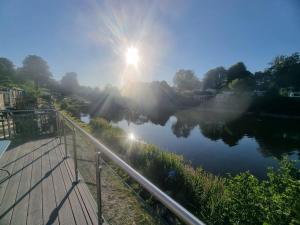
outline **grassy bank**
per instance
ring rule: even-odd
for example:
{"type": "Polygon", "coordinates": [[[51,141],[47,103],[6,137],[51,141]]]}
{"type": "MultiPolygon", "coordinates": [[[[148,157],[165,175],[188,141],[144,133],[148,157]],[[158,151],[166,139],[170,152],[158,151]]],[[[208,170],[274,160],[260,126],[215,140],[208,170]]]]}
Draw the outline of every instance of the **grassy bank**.
{"type": "MultiPolygon", "coordinates": [[[[118,127],[113,126],[107,121],[101,118],[93,118],[88,126],[77,121],[78,123],[113,150],[125,160],[168,194],[202,220],[208,224],[296,224],[300,224],[300,170],[296,168],[294,163],[285,158],[280,162],[280,168],[276,170],[270,168],[268,172],[268,179],[261,181],[250,173],[246,172],[233,177],[219,177],[207,172],[200,168],[194,168],[180,156],[163,150],[154,145],[130,141],[126,133],[118,127]]],[[[124,174],[119,174],[151,205],[158,206],[148,193],[124,174]]]]}

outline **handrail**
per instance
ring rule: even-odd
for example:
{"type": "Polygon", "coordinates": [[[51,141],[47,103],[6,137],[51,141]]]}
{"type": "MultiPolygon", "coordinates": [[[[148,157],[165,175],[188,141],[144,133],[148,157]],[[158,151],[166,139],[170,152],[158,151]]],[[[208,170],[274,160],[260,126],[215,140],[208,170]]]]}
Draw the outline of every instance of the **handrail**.
{"type": "Polygon", "coordinates": [[[143,176],[114,153],[107,147],[94,137],[79,126],[75,123],[72,120],[62,113],[58,111],[59,115],[65,120],[73,126],[73,128],[77,130],[89,139],[94,145],[98,147],[101,152],[120,167],[137,182],[150,193],[159,201],[179,218],[184,222],[189,225],[204,225],[204,223],[197,218],[191,213],[186,209],[170,197],[153,184],[147,179],[143,176]]]}

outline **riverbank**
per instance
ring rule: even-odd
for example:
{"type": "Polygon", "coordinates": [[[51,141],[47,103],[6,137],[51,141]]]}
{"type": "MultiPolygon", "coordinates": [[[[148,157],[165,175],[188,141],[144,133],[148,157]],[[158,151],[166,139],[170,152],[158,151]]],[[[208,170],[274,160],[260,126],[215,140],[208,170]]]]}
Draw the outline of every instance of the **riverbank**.
{"type": "MultiPolygon", "coordinates": [[[[297,200],[300,196],[299,182],[300,175],[300,171],[296,169],[293,163],[285,159],[281,163],[280,169],[276,171],[272,170],[269,171],[267,180],[260,181],[254,176],[249,173],[242,173],[234,177],[221,177],[215,176],[207,172],[200,168],[195,169],[187,162],[182,157],[175,154],[166,152],[153,145],[139,142],[128,139],[128,135],[121,129],[113,125],[101,118],[93,118],[87,127],[93,135],[107,145],[124,159],[167,193],[208,224],[260,224],[264,223],[271,224],[285,224],[298,220],[299,204],[297,200]]],[[[143,196],[148,196],[144,192],[144,190],[140,190],[143,196]]]]}

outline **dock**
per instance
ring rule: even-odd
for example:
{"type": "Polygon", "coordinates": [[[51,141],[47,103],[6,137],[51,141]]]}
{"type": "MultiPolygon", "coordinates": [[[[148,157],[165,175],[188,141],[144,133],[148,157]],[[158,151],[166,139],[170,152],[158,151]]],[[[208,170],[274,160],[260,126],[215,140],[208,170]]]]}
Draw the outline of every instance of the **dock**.
{"type": "Polygon", "coordinates": [[[59,139],[54,138],[47,138],[26,142],[12,147],[5,152],[0,161],[0,166],[9,171],[12,175],[0,182],[0,225],[16,225],[20,224],[24,225],[59,224],[73,225],[98,224],[96,203],[86,185],[82,182],[74,183],[74,163],[71,158],[65,157],[63,145],[60,144],[59,139]]]}

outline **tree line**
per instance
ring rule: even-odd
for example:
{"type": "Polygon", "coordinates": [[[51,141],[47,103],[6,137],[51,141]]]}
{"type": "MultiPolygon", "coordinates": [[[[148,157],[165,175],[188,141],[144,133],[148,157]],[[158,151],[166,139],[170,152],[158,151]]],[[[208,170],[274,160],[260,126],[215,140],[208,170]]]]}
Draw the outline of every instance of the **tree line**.
{"type": "Polygon", "coordinates": [[[263,91],[274,94],[279,94],[282,89],[290,88],[296,91],[300,89],[300,60],[299,53],[297,52],[290,55],[281,55],[276,57],[270,62],[268,67],[264,70],[251,73],[243,62],[238,62],[227,69],[221,66],[211,69],[205,73],[201,81],[192,70],[188,70],[180,69],[175,75],[173,81],[178,90],[183,90],[181,91],[189,90],[202,89],[200,90],[214,89],[218,91],[224,91],[229,90],[237,92],[250,91],[256,90],[263,91]]]}
{"type": "MultiPolygon", "coordinates": [[[[65,107],[71,106],[73,112],[77,112],[82,102],[86,101],[91,102],[109,102],[115,105],[117,104],[130,105],[135,100],[137,105],[147,111],[151,110],[156,112],[158,107],[168,106],[168,109],[172,108],[176,109],[180,106],[189,105],[190,99],[180,94],[186,91],[203,91],[212,89],[217,92],[230,91],[237,93],[254,91],[254,90],[266,92],[270,96],[275,96],[286,95],[287,90],[300,91],[300,60],[299,53],[295,53],[286,56],[282,55],[274,58],[265,70],[253,73],[249,71],[243,62],[238,62],[227,69],[221,66],[211,69],[205,73],[201,81],[192,70],[179,69],[176,73],[173,80],[174,86],[170,86],[166,81],[159,82],[130,84],[130,90],[140,90],[140,93],[135,93],[135,97],[131,97],[131,100],[122,98],[120,89],[107,84],[105,90],[80,85],[77,78],[79,76],[74,72],[67,72],[59,81],[55,79],[46,60],[39,56],[33,55],[26,56],[21,66],[16,68],[10,60],[6,58],[0,58],[0,87],[11,87],[16,86],[24,89],[27,95],[34,101],[41,96],[53,96],[62,101],[65,107]],[[152,95],[153,105],[142,107],[141,102],[149,102],[142,99],[143,95],[152,95]],[[143,93],[149,89],[147,94],[143,93]],[[157,90],[154,94],[152,90],[157,90]]],[[[102,106],[94,103],[99,108],[102,106]]]]}
{"type": "Polygon", "coordinates": [[[36,100],[37,97],[50,96],[61,97],[66,96],[70,96],[74,94],[81,96],[86,99],[91,100],[95,99],[99,91],[98,88],[93,88],[80,85],[77,78],[77,73],[73,72],[68,72],[62,77],[60,81],[56,80],[50,70],[50,68],[46,60],[39,56],[35,55],[28,55],[23,61],[21,67],[15,67],[13,62],[6,58],[0,56],[0,87],[4,88],[8,88],[17,87],[24,89],[26,96],[36,100]]]}

